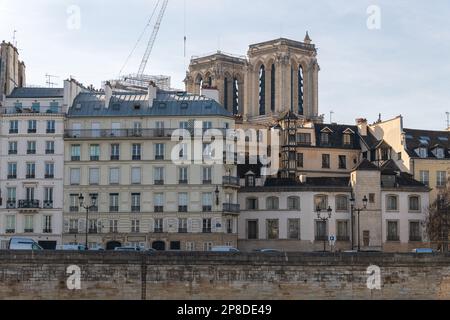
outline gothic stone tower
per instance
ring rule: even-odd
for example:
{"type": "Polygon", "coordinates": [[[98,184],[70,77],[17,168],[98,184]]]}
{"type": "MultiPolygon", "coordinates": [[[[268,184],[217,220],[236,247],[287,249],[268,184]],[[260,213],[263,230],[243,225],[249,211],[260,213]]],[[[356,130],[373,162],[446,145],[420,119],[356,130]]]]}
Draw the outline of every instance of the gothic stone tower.
{"type": "Polygon", "coordinates": [[[300,42],[282,38],[249,46],[248,57],[237,57],[219,52],[213,55],[192,59],[185,82],[187,91],[192,93],[201,94],[201,89],[209,88],[218,91],[219,101],[225,108],[236,115],[242,116],[245,121],[256,123],[270,123],[289,111],[295,113],[302,119],[320,121],[318,114],[318,74],[320,70],[317,60],[317,51],[307,33],[304,41],[300,42]]]}

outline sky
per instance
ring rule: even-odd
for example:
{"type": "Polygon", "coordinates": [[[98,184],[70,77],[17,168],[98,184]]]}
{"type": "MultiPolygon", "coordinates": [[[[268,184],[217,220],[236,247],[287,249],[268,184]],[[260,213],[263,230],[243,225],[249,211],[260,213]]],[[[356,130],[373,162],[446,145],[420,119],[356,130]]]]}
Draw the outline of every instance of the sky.
{"type": "MultiPolygon", "coordinates": [[[[450,112],[450,0],[423,1],[419,0],[277,0],[170,0],[146,72],[150,74],[162,74],[172,76],[172,87],[184,89],[183,81],[190,57],[220,51],[244,56],[251,44],[283,37],[303,41],[306,30],[318,48],[318,59],[321,69],[319,76],[319,111],[329,121],[353,124],[356,118],[365,117],[372,123],[378,119],[380,112],[383,121],[403,114],[406,127],[435,130],[444,130],[447,125],[446,112],[450,112]],[[185,33],[187,37],[187,53],[185,58],[183,40],[185,33]]],[[[27,84],[46,86],[46,74],[59,76],[51,80],[61,86],[63,81],[71,76],[84,84],[100,87],[102,81],[117,78],[129,55],[147,24],[157,0],[129,0],[125,1],[97,0],[0,0],[0,40],[13,41],[14,29],[21,60],[25,61],[27,68],[27,84]]],[[[121,74],[137,73],[153,26],[151,24],[121,74]]]]}

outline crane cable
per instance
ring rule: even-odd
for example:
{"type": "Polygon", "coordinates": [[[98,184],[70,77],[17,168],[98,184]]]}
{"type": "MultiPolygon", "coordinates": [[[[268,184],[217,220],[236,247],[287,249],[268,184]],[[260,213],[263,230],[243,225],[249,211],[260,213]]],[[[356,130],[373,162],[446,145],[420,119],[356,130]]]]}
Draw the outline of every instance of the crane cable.
{"type": "Polygon", "coordinates": [[[138,46],[144,36],[152,21],[157,9],[159,6],[161,2],[161,0],[158,0],[157,4],[156,5],[148,22],[143,31],[139,37],[134,47],[129,55],[126,60],[119,73],[119,79],[122,74],[123,70],[124,70],[128,63],[138,46]]]}

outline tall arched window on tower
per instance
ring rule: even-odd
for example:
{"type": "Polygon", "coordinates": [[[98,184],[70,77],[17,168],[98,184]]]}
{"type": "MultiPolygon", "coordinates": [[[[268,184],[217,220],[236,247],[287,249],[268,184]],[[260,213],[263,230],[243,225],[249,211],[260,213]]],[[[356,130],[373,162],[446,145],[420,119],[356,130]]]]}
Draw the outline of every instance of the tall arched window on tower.
{"type": "Polygon", "coordinates": [[[240,110],[239,102],[239,86],[238,79],[234,78],[233,81],[233,114],[235,115],[239,114],[240,110]]]}
{"type": "Polygon", "coordinates": [[[300,64],[298,71],[298,112],[300,115],[304,115],[304,77],[303,68],[300,64]]]}
{"type": "Polygon", "coordinates": [[[261,65],[259,72],[259,114],[261,115],[265,115],[265,69],[264,65],[261,65]]]}
{"type": "Polygon", "coordinates": [[[228,109],[228,79],[229,78],[225,77],[224,82],[224,107],[227,111],[228,109]]]}
{"type": "Polygon", "coordinates": [[[276,83],[276,69],[275,64],[272,64],[271,71],[271,111],[274,112],[275,112],[275,101],[276,87],[275,89],[276,83]]]}

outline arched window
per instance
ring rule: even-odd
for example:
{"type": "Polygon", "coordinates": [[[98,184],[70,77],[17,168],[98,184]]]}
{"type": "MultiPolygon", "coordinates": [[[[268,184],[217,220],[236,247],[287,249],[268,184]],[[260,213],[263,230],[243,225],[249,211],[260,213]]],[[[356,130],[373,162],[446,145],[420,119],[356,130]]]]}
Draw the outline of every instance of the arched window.
{"type": "Polygon", "coordinates": [[[265,69],[264,65],[261,65],[259,72],[259,113],[260,115],[264,115],[266,114],[265,109],[265,69]]]}
{"type": "Polygon", "coordinates": [[[239,93],[239,86],[238,79],[234,78],[233,81],[233,114],[235,115],[239,114],[240,110],[239,101],[240,98],[239,93]]]}
{"type": "Polygon", "coordinates": [[[229,78],[225,77],[224,82],[224,107],[227,111],[228,109],[228,79],[229,78]]]}
{"type": "Polygon", "coordinates": [[[303,69],[301,65],[300,64],[298,71],[298,112],[300,115],[304,115],[304,78],[303,69]]]}
{"type": "Polygon", "coordinates": [[[266,200],[266,209],[269,210],[278,210],[279,208],[279,201],[278,197],[268,197],[266,200]]]}
{"type": "Polygon", "coordinates": [[[327,210],[328,208],[328,199],[327,195],[316,195],[314,198],[314,203],[315,205],[314,210],[316,210],[318,208],[322,210],[327,210]]]}
{"type": "Polygon", "coordinates": [[[275,64],[272,64],[271,71],[271,111],[274,112],[275,112],[275,106],[276,84],[276,69],[275,64]]]}
{"type": "Polygon", "coordinates": [[[289,196],[287,200],[287,204],[288,210],[300,210],[300,198],[295,196],[289,196]]]}

